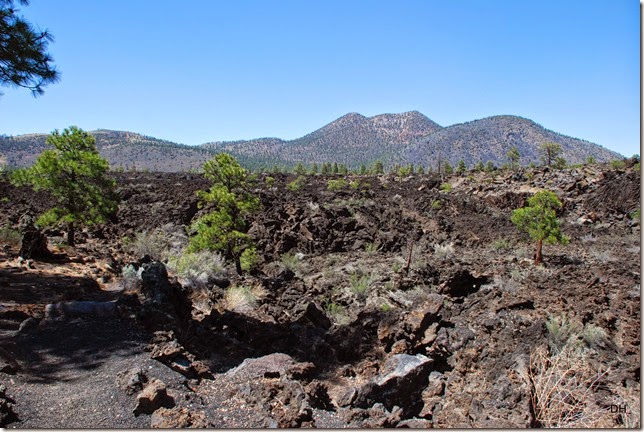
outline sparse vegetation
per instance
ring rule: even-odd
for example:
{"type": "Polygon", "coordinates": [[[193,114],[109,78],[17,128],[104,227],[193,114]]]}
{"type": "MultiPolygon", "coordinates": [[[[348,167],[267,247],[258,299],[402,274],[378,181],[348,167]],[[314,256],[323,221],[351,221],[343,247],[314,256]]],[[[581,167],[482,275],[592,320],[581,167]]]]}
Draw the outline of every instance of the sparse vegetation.
{"type": "Polygon", "coordinates": [[[491,247],[493,250],[498,251],[505,251],[510,250],[511,246],[509,241],[505,238],[500,238],[491,243],[491,247]]]}
{"type": "Polygon", "coordinates": [[[356,273],[353,273],[349,275],[350,290],[357,295],[362,296],[366,293],[372,282],[372,275],[368,275],[356,273]]]}

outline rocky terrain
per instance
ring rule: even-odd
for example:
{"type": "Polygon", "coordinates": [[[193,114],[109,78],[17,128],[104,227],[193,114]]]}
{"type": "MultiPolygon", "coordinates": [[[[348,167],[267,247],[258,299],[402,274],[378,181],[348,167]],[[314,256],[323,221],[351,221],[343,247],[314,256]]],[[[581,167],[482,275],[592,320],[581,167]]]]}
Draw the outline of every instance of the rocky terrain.
{"type": "MultiPolygon", "coordinates": [[[[96,139],[98,150],[114,169],[130,171],[183,172],[198,170],[217,152],[231,153],[245,168],[254,169],[277,167],[292,168],[299,163],[309,165],[335,162],[356,170],[362,163],[368,166],[379,159],[387,166],[412,164],[436,170],[440,161],[448,161],[455,166],[461,159],[471,168],[479,161],[500,166],[508,162],[507,153],[513,147],[517,148],[521,156],[520,165],[527,166],[531,163],[540,164],[539,146],[547,141],[561,144],[563,156],[570,165],[584,163],[590,155],[598,162],[622,159],[622,155],[585,140],[565,136],[547,129],[528,119],[510,115],[490,117],[470,122],[443,127],[416,111],[395,114],[384,114],[368,117],[355,113],[349,113],[305,136],[291,140],[267,138],[222,142],[211,142],[196,146],[183,145],[131,132],[100,130],[90,132],[96,139]]],[[[30,166],[45,148],[46,134],[30,134],[12,137],[0,136],[0,163],[15,167],[30,166]]]]}
{"type": "Polygon", "coordinates": [[[559,171],[541,169],[450,177],[443,181],[436,176],[348,176],[351,186],[329,191],[327,176],[309,176],[298,191],[286,187],[295,177],[279,174],[256,189],[263,206],[250,225],[261,260],[252,271],[239,277],[230,262],[198,284],[180,275],[171,261],[186,243],[187,225],[206,210],[197,206],[195,191],[209,186],[200,175],[172,173],[115,173],[122,202],[116,217],[105,225],[81,232],[77,247],[66,246],[58,229],[45,231],[51,254],[45,258],[19,258],[20,238],[14,232],[51,204],[51,197],[0,181],[0,224],[3,228],[0,268],[0,425],[8,428],[271,427],[439,427],[516,428],[550,426],[587,427],[640,427],[640,220],[632,215],[640,208],[640,173],[629,166],[620,171],[594,165],[559,171]],[[568,245],[545,245],[543,265],[533,265],[534,244],[510,223],[510,213],[542,187],[554,191],[562,201],[562,230],[571,238],[568,245]]]}

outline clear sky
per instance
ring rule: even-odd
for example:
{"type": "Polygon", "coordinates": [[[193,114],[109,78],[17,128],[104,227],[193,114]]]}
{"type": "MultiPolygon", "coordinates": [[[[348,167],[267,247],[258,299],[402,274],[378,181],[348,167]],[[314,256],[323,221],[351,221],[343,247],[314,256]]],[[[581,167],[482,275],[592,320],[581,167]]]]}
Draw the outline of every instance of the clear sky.
{"type": "Polygon", "coordinates": [[[371,115],[417,110],[444,126],[506,113],[526,117],[554,131],[591,141],[629,156],[640,152],[640,3],[636,0],[292,0],[134,0],[33,0],[20,11],[31,22],[51,31],[56,40],[49,47],[63,80],[45,88],[45,95],[34,99],[27,90],[0,87],[0,134],[42,133],[75,125],[89,131],[99,128],[131,131],[186,144],[263,137],[298,138],[349,112],[371,115]]]}

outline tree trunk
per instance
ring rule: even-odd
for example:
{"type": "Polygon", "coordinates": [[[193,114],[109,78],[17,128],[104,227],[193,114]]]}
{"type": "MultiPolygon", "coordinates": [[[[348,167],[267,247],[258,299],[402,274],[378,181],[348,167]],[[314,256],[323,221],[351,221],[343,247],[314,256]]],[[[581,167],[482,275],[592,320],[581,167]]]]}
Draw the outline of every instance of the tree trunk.
{"type": "Polygon", "coordinates": [[[67,238],[67,244],[70,246],[75,246],[75,229],[73,221],[68,223],[67,238]]]}
{"type": "Polygon", "coordinates": [[[238,274],[238,275],[242,275],[242,270],[240,256],[236,256],[234,257],[236,270],[238,274]]]}
{"type": "Polygon", "coordinates": [[[542,257],[542,240],[538,240],[537,247],[537,249],[535,259],[535,265],[539,265],[541,263],[542,257]]]}

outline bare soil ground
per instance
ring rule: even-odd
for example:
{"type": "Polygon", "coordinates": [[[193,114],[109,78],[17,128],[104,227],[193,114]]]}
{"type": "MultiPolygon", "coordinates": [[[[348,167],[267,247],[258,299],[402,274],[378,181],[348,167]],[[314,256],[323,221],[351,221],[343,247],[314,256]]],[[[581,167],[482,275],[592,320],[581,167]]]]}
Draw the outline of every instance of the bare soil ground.
{"type": "MultiPolygon", "coordinates": [[[[65,427],[135,428],[144,427],[432,427],[639,426],[641,329],[640,284],[641,253],[640,224],[630,214],[640,207],[640,174],[629,168],[619,171],[593,166],[554,172],[542,169],[493,176],[484,174],[444,179],[431,175],[406,177],[382,176],[346,177],[355,183],[338,191],[329,190],[327,177],[310,175],[301,190],[285,188],[294,176],[274,175],[274,185],[257,189],[264,209],[252,220],[250,233],[256,241],[261,261],[255,270],[241,277],[230,267],[204,289],[192,289],[140,256],[129,246],[137,233],[159,229],[181,243],[191,221],[209,209],[198,209],[195,191],[209,186],[201,176],[188,174],[116,173],[122,203],[115,218],[103,226],[81,232],[75,249],[64,245],[61,230],[46,230],[53,258],[26,261],[18,257],[19,244],[7,236],[0,252],[0,425],[12,428],[65,427]],[[533,265],[534,245],[510,223],[510,213],[542,187],[554,191],[565,205],[559,216],[570,245],[544,246],[544,264],[533,265]],[[570,393],[550,409],[561,408],[565,417],[551,424],[541,404],[539,367],[554,375],[562,346],[574,347],[562,383],[573,377],[585,393],[570,393]],[[86,316],[44,320],[45,305],[63,301],[117,301],[119,313],[112,316],[86,316]],[[235,307],[224,302],[228,286],[255,287],[255,301],[235,307]],[[120,273],[127,263],[143,268],[147,275],[133,287],[124,285],[120,273]],[[537,364],[538,352],[546,352],[547,364],[537,364]]],[[[0,226],[17,227],[22,214],[38,214],[53,203],[49,196],[0,182],[0,226]]]]}

